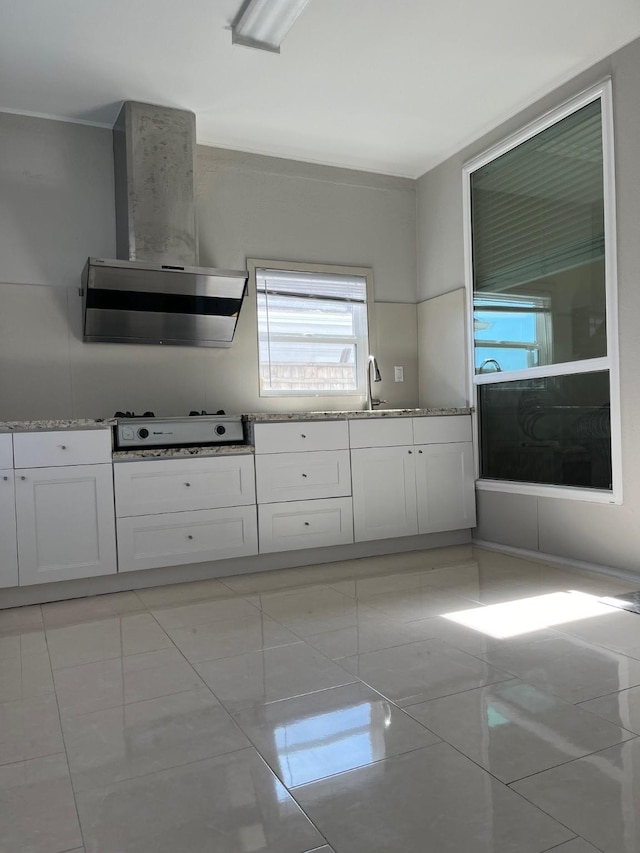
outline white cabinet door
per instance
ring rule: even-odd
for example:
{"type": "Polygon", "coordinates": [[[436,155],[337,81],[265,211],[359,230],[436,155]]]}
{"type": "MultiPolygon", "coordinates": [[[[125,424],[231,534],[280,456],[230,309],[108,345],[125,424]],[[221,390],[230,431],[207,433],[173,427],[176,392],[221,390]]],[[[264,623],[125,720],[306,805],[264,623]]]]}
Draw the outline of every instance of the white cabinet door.
{"type": "Polygon", "coordinates": [[[117,521],[118,538],[119,568],[120,572],[209,561],[258,554],[256,506],[235,507],[122,518],[117,521]]]}
{"type": "Polygon", "coordinates": [[[351,454],[354,521],[354,531],[355,541],[365,541],[418,534],[414,447],[394,447],[369,448],[353,450],[351,454]]]}
{"type": "Polygon", "coordinates": [[[14,471],[10,470],[0,470],[0,587],[18,586],[17,542],[16,533],[14,471]]]}
{"type": "Polygon", "coordinates": [[[345,450],[298,453],[266,454],[256,456],[256,482],[258,503],[266,503],[347,496],[351,495],[351,479],[349,451],[345,450]]]}
{"type": "Polygon", "coordinates": [[[294,501],[266,504],[259,506],[259,531],[260,553],[268,553],[353,543],[352,503],[349,497],[325,499],[294,501]]]}
{"type": "Polygon", "coordinates": [[[0,469],[4,469],[13,468],[13,436],[9,433],[0,433],[0,469]]]}
{"type": "Polygon", "coordinates": [[[81,466],[27,469],[16,472],[16,505],[20,585],[27,585],[116,573],[115,523],[112,466],[108,464],[81,466]]]}
{"type": "Polygon", "coordinates": [[[136,516],[207,509],[230,506],[250,505],[255,503],[255,478],[253,455],[222,455],[214,458],[177,458],[165,460],[147,460],[136,462],[118,462],[114,467],[117,517],[136,516]]]}
{"type": "Polygon", "coordinates": [[[463,443],[433,444],[415,448],[419,529],[419,533],[430,533],[475,527],[476,522],[474,473],[472,444],[468,441],[463,443]]]}

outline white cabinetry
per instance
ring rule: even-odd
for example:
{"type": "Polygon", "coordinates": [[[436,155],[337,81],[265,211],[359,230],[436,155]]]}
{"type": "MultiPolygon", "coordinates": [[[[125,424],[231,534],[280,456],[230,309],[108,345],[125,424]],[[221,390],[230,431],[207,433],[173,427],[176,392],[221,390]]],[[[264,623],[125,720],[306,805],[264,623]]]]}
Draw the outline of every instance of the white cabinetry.
{"type": "Polygon", "coordinates": [[[216,457],[181,458],[118,463],[115,468],[116,504],[119,571],[130,571],[223,559],[257,554],[257,525],[255,501],[255,476],[254,461],[251,455],[222,454],[216,457]]]}
{"type": "Polygon", "coordinates": [[[42,468],[24,468],[16,472],[16,506],[20,585],[26,585],[115,573],[116,567],[112,468],[110,464],[99,464],[42,468]]]}
{"type": "Polygon", "coordinates": [[[378,447],[352,450],[352,469],[354,528],[356,541],[365,541],[418,534],[418,526],[416,486],[416,474],[412,447],[401,446],[397,447],[378,447]]]}
{"type": "Polygon", "coordinates": [[[475,526],[475,499],[470,416],[447,416],[374,421],[352,421],[350,426],[352,469],[355,541],[363,541],[468,528],[475,526]]]}
{"type": "Polygon", "coordinates": [[[348,427],[346,421],[298,422],[255,425],[256,467],[256,485],[258,506],[259,550],[264,553],[353,543],[353,526],[348,427]]]}
{"type": "Polygon", "coordinates": [[[13,436],[9,433],[0,433],[0,469],[6,470],[7,469],[13,468],[13,436]]]}
{"type": "Polygon", "coordinates": [[[0,587],[10,587],[18,585],[18,573],[16,527],[14,475],[13,469],[2,469],[0,473],[0,587]]]}

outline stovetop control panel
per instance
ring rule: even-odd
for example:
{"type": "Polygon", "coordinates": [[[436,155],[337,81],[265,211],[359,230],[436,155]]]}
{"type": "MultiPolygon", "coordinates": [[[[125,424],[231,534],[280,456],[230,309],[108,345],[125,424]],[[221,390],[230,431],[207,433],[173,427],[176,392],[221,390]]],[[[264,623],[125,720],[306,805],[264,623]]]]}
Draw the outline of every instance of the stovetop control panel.
{"type": "Polygon", "coordinates": [[[132,419],[118,419],[116,430],[116,447],[120,448],[203,446],[225,444],[242,444],[245,440],[241,416],[201,416],[196,417],[172,418],[136,417],[132,419]]]}

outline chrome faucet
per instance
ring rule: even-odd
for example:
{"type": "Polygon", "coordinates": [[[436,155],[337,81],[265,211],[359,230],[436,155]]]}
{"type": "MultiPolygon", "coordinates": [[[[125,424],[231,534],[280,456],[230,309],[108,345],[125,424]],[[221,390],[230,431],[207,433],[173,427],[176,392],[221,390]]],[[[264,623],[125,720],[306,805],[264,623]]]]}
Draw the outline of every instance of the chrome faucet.
{"type": "Polygon", "coordinates": [[[374,373],[373,382],[382,382],[382,377],[375,356],[369,354],[367,365],[367,393],[366,410],[372,411],[374,407],[379,406],[387,401],[372,397],[371,376],[372,365],[374,373]]]}

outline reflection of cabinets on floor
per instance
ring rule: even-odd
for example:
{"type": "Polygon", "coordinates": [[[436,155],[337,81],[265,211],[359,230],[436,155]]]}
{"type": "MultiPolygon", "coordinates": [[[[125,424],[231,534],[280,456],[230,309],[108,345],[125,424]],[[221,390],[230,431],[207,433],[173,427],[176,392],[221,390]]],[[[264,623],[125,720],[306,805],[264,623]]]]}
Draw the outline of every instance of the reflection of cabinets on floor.
{"type": "Polygon", "coordinates": [[[470,418],[466,415],[438,418],[419,418],[382,421],[352,421],[350,425],[355,541],[362,541],[475,527],[475,497],[470,418]]]}

